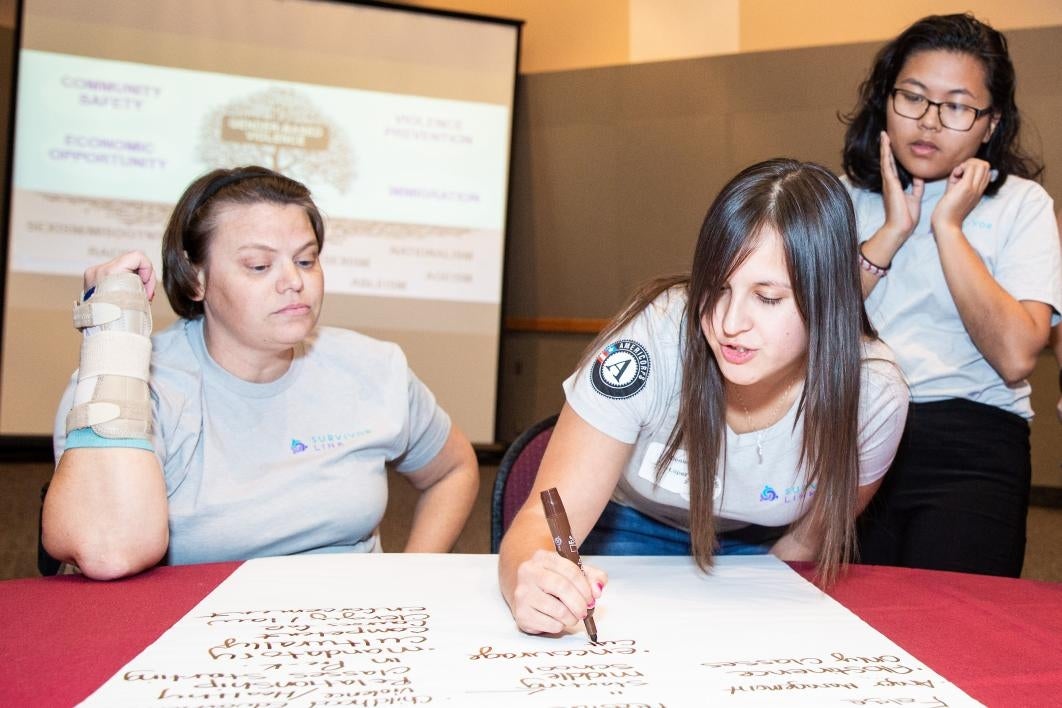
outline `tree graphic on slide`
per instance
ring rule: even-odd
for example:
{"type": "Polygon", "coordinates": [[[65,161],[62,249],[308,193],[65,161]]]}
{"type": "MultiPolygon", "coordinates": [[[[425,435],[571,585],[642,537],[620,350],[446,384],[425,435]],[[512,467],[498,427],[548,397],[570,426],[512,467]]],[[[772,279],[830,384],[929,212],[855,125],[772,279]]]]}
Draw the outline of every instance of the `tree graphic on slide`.
{"type": "Polygon", "coordinates": [[[210,167],[230,167],[253,164],[261,165],[311,185],[329,184],[340,192],[347,192],[355,178],[353,151],[341,127],[326,118],[307,97],[292,89],[272,88],[233,101],[210,112],[205,116],[200,132],[199,156],[210,167]]]}

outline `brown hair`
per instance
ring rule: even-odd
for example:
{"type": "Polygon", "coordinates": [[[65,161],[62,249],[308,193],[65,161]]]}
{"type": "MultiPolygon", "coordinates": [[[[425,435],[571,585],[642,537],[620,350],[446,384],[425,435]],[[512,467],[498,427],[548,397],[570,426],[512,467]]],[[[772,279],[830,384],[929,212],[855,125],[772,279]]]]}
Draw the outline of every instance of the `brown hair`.
{"type": "Polygon", "coordinates": [[[324,228],[322,216],[313,201],[309,190],[301,183],[264,167],[247,166],[230,169],[216,169],[195,180],[183,193],[170,217],[162,242],[162,280],[171,308],[182,318],[193,319],[203,315],[203,304],[197,297],[200,286],[198,272],[205,262],[219,211],[224,206],[235,204],[249,205],[263,202],[281,205],[297,205],[304,209],[312,227],[319,249],[323,248],[324,228]]]}
{"type": "Polygon", "coordinates": [[[642,287],[587,351],[592,358],[616,333],[671,287],[684,289],[687,293],[679,416],[657,470],[658,479],[681,447],[687,451],[690,489],[690,530],[693,555],[702,570],[711,566],[715,540],[713,493],[719,460],[725,455],[726,395],[723,377],[701,330],[702,315],[713,312],[725,283],[757,245],[759,234],[768,226],[781,236],[796,305],[808,330],[806,383],[798,405],[803,418],[803,440],[800,463],[807,469],[807,484],[816,488],[807,513],[823,537],[819,560],[819,578],[827,584],[834,580],[840,567],[854,555],[854,528],[858,481],[858,420],[863,337],[876,338],[863,306],[857,257],[856,223],[850,198],[839,180],[822,166],[777,158],[748,167],[730,181],[710,206],[696,244],[691,274],[658,279],[642,287]]]}

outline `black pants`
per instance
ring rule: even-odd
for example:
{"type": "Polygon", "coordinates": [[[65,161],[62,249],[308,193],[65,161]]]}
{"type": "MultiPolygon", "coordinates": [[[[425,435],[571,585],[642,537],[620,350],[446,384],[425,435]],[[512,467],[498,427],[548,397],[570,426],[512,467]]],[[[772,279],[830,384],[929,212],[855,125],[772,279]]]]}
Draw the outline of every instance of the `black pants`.
{"type": "Polygon", "coordinates": [[[1028,423],[1023,418],[1000,409],[960,398],[931,403],[911,404],[904,434],[895,460],[877,494],[859,520],[860,561],[866,563],[1019,577],[1024,560],[1026,521],[1031,475],[1028,423]]]}

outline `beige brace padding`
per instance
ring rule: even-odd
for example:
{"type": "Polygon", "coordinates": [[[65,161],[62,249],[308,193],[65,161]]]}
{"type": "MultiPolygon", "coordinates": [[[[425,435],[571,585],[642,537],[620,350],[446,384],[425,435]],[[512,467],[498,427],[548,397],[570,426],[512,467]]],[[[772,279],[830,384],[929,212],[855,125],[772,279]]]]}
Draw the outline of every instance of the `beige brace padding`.
{"type": "Polygon", "coordinates": [[[96,434],[108,438],[149,438],[152,431],[152,408],[150,403],[148,383],[150,370],[152,319],[149,305],[140,277],[132,272],[106,276],[98,283],[92,297],[86,302],[78,302],[74,308],[74,326],[79,329],[94,328],[83,337],[74,406],[66,418],[66,432],[90,426],[96,434]]]}
{"type": "Polygon", "coordinates": [[[71,430],[91,426],[97,434],[103,437],[120,438],[148,437],[152,431],[150,406],[147,402],[109,401],[96,400],[78,406],[72,409],[66,419],[67,428],[71,430]]]}
{"type": "Polygon", "coordinates": [[[137,334],[113,331],[102,331],[83,339],[80,358],[79,381],[95,376],[117,375],[136,378],[144,381],[148,381],[150,366],[151,344],[150,338],[137,334]]]}
{"type": "Polygon", "coordinates": [[[108,375],[97,378],[91,400],[73,407],[66,419],[67,431],[91,426],[98,435],[110,438],[149,437],[152,431],[152,414],[149,398],[147,381],[131,377],[108,375]]]}
{"type": "MultiPolygon", "coordinates": [[[[140,277],[133,273],[120,273],[107,276],[96,286],[94,294],[89,301],[75,303],[73,314],[74,327],[79,330],[92,326],[103,326],[113,323],[121,317],[123,311],[140,314],[141,325],[131,333],[149,336],[152,330],[152,319],[150,307],[140,277]]],[[[123,330],[130,331],[127,325],[123,330]]]]}

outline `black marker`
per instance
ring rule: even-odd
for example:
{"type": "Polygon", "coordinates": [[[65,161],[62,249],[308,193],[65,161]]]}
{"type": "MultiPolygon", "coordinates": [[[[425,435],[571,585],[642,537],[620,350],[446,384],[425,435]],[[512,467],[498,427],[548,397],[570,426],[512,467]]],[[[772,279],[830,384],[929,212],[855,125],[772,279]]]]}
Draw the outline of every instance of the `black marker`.
{"type": "MultiPolygon", "coordinates": [[[[546,518],[555,547],[559,555],[576,564],[582,571],[582,566],[576,542],[571,532],[570,524],[557,488],[551,488],[541,492],[541,498],[546,518]]],[[[593,609],[588,609],[584,620],[584,625],[591,642],[597,643],[597,631],[593,616],[593,609]]]]}

